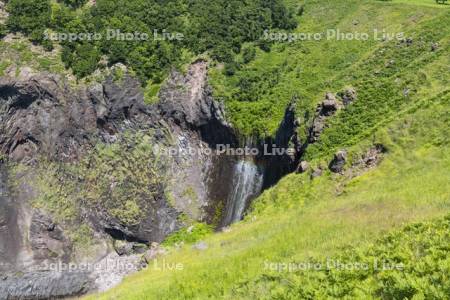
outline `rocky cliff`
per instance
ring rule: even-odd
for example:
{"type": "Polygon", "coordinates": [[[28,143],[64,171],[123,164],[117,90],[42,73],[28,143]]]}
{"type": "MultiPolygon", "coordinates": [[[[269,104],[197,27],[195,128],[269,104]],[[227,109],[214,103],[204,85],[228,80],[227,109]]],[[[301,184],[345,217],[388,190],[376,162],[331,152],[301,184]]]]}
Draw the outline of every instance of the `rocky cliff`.
{"type": "Polygon", "coordinates": [[[186,74],[173,71],[162,87],[159,104],[145,105],[140,83],[128,74],[119,79],[110,78],[100,84],[72,87],[56,75],[43,73],[16,78],[0,77],[0,129],[1,171],[0,259],[2,272],[7,274],[0,283],[0,296],[12,299],[27,297],[42,298],[76,295],[98,287],[92,284],[97,281],[84,272],[56,273],[44,267],[57,263],[98,262],[117,249],[115,240],[143,246],[162,241],[166,236],[183,226],[186,219],[212,222],[218,207],[222,207],[231,187],[221,182],[224,174],[232,172],[233,164],[232,159],[217,157],[212,150],[217,143],[234,144],[236,140],[233,130],[226,121],[222,105],[214,100],[207,82],[207,62],[199,61],[191,66],[186,74]],[[85,236],[90,236],[91,242],[80,244],[85,236]],[[38,277],[55,280],[33,280],[38,277]],[[26,275],[14,275],[18,270],[26,275]]]}

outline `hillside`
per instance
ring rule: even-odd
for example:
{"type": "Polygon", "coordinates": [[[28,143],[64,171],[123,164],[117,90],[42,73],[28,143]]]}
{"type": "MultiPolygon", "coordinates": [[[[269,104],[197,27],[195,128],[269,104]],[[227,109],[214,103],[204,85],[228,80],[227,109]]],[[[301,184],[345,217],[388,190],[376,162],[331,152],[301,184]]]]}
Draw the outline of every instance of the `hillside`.
{"type": "MultiPolygon", "coordinates": [[[[439,219],[448,216],[450,191],[448,169],[450,162],[448,138],[449,120],[449,94],[421,107],[417,112],[405,116],[376,133],[376,141],[383,141],[389,150],[379,167],[354,178],[338,178],[329,174],[311,181],[308,175],[290,175],[255,201],[255,211],[249,215],[245,221],[232,227],[230,232],[217,234],[204,240],[209,248],[203,251],[197,250],[188,245],[157,260],[171,266],[180,262],[184,267],[183,271],[161,271],[151,264],[148,269],[127,279],[122,285],[99,297],[106,299],[146,299],[229,298],[268,299],[280,297],[284,299],[308,298],[349,296],[354,297],[391,297],[399,295],[409,298],[423,293],[425,299],[435,297],[442,300],[447,293],[445,273],[449,261],[440,255],[442,262],[421,255],[410,257],[405,247],[411,247],[412,254],[419,250],[427,253],[435,248],[447,254],[449,244],[448,223],[440,223],[439,219]],[[285,264],[303,264],[326,260],[327,257],[351,263],[371,261],[375,258],[406,265],[405,270],[391,272],[343,273],[324,274],[312,271],[289,273],[265,268],[267,263],[285,264]],[[376,242],[378,238],[405,225],[435,219],[442,233],[422,236],[413,232],[400,239],[398,248],[373,252],[372,247],[391,247],[391,238],[385,237],[376,242]],[[440,285],[430,285],[426,280],[432,280],[431,264],[441,278],[440,285]],[[424,264],[423,271],[416,270],[415,260],[424,264]],[[352,251],[356,247],[362,253],[358,256],[352,251]],[[359,282],[364,281],[364,288],[359,289],[359,282]],[[367,251],[371,251],[370,257],[365,256],[367,251]]],[[[355,154],[362,150],[355,148],[355,154]]]]}
{"type": "Polygon", "coordinates": [[[259,0],[233,1],[178,0],[158,1],[13,0],[0,2],[0,245],[0,299],[48,299],[59,298],[106,299],[447,299],[450,294],[450,134],[450,16],[450,5],[432,0],[259,0]],[[129,32],[134,36],[123,39],[111,36],[129,32]]]}
{"type": "Polygon", "coordinates": [[[258,51],[255,60],[229,77],[212,70],[212,80],[216,96],[224,98],[233,120],[242,131],[248,134],[273,134],[283,116],[285,107],[294,97],[297,113],[305,124],[309,121],[307,111],[312,116],[316,105],[327,91],[338,92],[349,86],[358,90],[358,100],[332,118],[319,140],[308,147],[304,155],[314,167],[326,165],[335,151],[346,147],[350,158],[342,176],[327,171],[320,177],[312,179],[310,173],[288,175],[254,201],[251,211],[242,223],[234,225],[228,231],[202,239],[208,248],[199,250],[191,245],[172,250],[147,269],[126,279],[122,285],[105,294],[94,296],[104,299],[322,299],[326,298],[445,299],[448,295],[448,253],[449,237],[448,217],[450,201],[449,149],[450,107],[448,70],[450,65],[449,30],[444,25],[450,21],[449,10],[425,1],[307,1],[297,30],[305,32],[321,31],[325,28],[356,29],[362,32],[384,27],[389,32],[404,32],[411,45],[404,41],[333,41],[280,43],[273,46],[270,53],[258,51]],[[311,264],[318,262],[325,266],[326,261],[367,264],[369,270],[312,270],[311,264]],[[373,145],[382,145],[387,149],[377,167],[363,168],[359,162],[373,145]],[[171,266],[181,263],[183,271],[160,270],[161,263],[171,266]],[[375,260],[387,262],[387,271],[373,268],[375,260]],[[439,51],[432,51],[432,43],[439,43],[439,51]],[[395,270],[396,263],[402,265],[402,269],[395,270]],[[244,80],[250,80],[249,85],[242,86],[244,80]]]}

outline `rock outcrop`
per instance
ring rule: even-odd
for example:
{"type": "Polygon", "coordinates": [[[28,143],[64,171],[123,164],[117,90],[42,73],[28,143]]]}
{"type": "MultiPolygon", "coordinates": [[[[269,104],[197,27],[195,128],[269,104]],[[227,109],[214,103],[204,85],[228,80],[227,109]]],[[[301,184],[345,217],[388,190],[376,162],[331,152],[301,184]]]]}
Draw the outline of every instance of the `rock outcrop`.
{"type": "Polygon", "coordinates": [[[210,221],[218,201],[222,201],[226,198],[232,187],[223,183],[223,175],[232,174],[234,161],[232,158],[216,155],[215,151],[218,145],[237,145],[237,138],[232,128],[226,121],[223,105],[213,99],[211,89],[207,82],[207,63],[203,61],[198,61],[190,67],[186,75],[173,71],[161,89],[159,94],[160,100],[158,108],[160,114],[171,129],[173,143],[168,151],[173,151],[169,158],[171,162],[170,173],[171,173],[168,191],[173,198],[173,205],[179,210],[184,212],[193,219],[210,221]]]}
{"type": "Polygon", "coordinates": [[[345,164],[347,160],[347,151],[343,150],[340,150],[335,154],[333,159],[330,163],[329,168],[333,173],[342,173],[344,169],[345,164]]]}
{"type": "Polygon", "coordinates": [[[356,90],[353,88],[348,88],[338,93],[338,95],[342,100],[343,105],[346,106],[347,106],[352,103],[358,99],[358,96],[356,90]]]}
{"type": "Polygon", "coordinates": [[[92,287],[91,279],[88,273],[84,272],[35,272],[17,276],[3,276],[0,280],[0,299],[9,299],[13,300],[26,299],[34,299],[38,300],[51,299],[56,299],[66,297],[72,297],[81,295],[89,291],[92,287]]]}
{"type": "Polygon", "coordinates": [[[326,125],[326,119],[335,114],[338,110],[342,108],[342,106],[333,93],[326,93],[325,98],[318,106],[316,110],[316,113],[311,126],[309,130],[308,139],[308,143],[313,143],[317,142],[326,125]]]}
{"type": "Polygon", "coordinates": [[[305,161],[301,161],[299,165],[298,164],[297,173],[305,173],[309,168],[309,163],[305,161]]]}
{"type": "Polygon", "coordinates": [[[151,123],[151,114],[144,105],[140,86],[138,81],[127,75],[119,85],[111,79],[102,84],[83,90],[73,91],[58,75],[44,74],[39,74],[26,80],[4,77],[0,78],[0,151],[15,161],[34,160],[38,154],[61,160],[72,161],[81,157],[84,148],[93,144],[97,137],[107,137],[115,134],[125,127],[134,125],[139,126],[151,123]]]}
{"type": "MultiPolygon", "coordinates": [[[[215,156],[210,150],[218,143],[235,144],[237,140],[231,127],[226,121],[222,105],[214,100],[207,82],[207,63],[200,60],[190,67],[186,75],[174,71],[160,90],[160,104],[145,105],[141,86],[137,80],[126,74],[119,82],[110,78],[100,84],[72,89],[60,76],[49,74],[30,74],[25,78],[0,77],[0,155],[11,162],[27,165],[30,171],[44,160],[60,163],[75,163],[81,160],[99,143],[115,144],[125,132],[152,132],[153,144],[161,149],[177,151],[166,153],[167,165],[166,181],[159,184],[153,197],[140,201],[146,205],[139,208],[144,218],[136,225],[125,224],[112,215],[106,207],[86,208],[81,211],[81,224],[90,226],[101,244],[108,244],[110,238],[127,241],[129,245],[162,241],[169,234],[179,229],[182,224],[178,218],[182,213],[195,220],[212,220],[220,201],[226,199],[231,187],[223,184],[222,176],[227,172],[231,174],[234,161],[227,158],[215,156]]],[[[8,275],[0,284],[0,298],[6,295],[7,299],[26,298],[55,298],[78,295],[97,287],[111,286],[103,281],[103,275],[91,285],[85,275],[80,273],[56,274],[44,269],[36,273],[32,268],[55,262],[70,262],[76,255],[64,222],[56,223],[48,212],[31,207],[30,203],[39,196],[40,191],[33,186],[32,175],[13,178],[19,189],[18,194],[6,194],[6,181],[9,171],[5,165],[0,186],[0,204],[8,208],[6,214],[0,213],[0,262],[6,272],[25,271],[25,276],[8,275]]],[[[114,253],[114,248],[110,246],[96,251],[114,253]]],[[[93,253],[90,263],[95,263],[100,253],[93,253]]],[[[116,283],[126,272],[113,275],[116,283]]],[[[64,185],[64,178],[60,176],[59,181],[64,185]]]]}

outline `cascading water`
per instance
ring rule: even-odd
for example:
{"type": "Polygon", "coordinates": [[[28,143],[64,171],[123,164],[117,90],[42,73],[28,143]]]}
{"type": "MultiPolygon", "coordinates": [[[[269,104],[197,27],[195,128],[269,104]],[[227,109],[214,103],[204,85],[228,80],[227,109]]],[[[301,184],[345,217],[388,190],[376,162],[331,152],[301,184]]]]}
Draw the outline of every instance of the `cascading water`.
{"type": "Polygon", "coordinates": [[[261,191],[263,183],[263,172],[252,160],[239,160],[234,167],[233,178],[233,186],[226,205],[225,216],[221,225],[226,226],[241,220],[248,205],[250,200],[255,197],[258,196],[261,191]]]}

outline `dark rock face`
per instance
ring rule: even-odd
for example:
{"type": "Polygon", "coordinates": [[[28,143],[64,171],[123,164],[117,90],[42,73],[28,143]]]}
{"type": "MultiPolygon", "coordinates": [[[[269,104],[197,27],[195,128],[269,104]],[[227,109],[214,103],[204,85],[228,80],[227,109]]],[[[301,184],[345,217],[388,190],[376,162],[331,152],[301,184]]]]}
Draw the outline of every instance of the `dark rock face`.
{"type": "Polygon", "coordinates": [[[273,149],[272,145],[275,145],[277,148],[286,150],[289,149],[293,150],[291,155],[287,154],[270,156],[261,158],[265,170],[263,187],[264,189],[274,185],[284,176],[289,173],[295,171],[298,164],[299,156],[302,149],[302,145],[298,135],[297,130],[300,125],[295,115],[295,108],[294,104],[291,104],[286,108],[284,117],[279,126],[274,139],[266,139],[263,144],[267,145],[267,152],[272,153],[273,149]]]}
{"type": "MultiPolygon", "coordinates": [[[[0,154],[15,162],[21,162],[33,167],[43,157],[55,162],[73,163],[83,158],[98,142],[115,143],[124,131],[155,131],[155,143],[168,147],[174,147],[182,154],[168,157],[168,167],[167,182],[161,183],[155,196],[150,199],[142,199],[146,205],[140,208],[145,216],[139,224],[127,225],[114,218],[105,207],[82,210],[83,221],[92,227],[100,239],[106,238],[105,233],[117,240],[122,240],[128,246],[115,249],[123,255],[145,251],[132,246],[152,242],[160,242],[169,234],[180,228],[179,214],[184,213],[197,220],[210,220],[208,216],[216,212],[217,201],[225,199],[230,190],[223,183],[223,171],[231,170],[236,161],[198,151],[214,147],[219,143],[235,145],[237,140],[232,128],[226,123],[222,105],[213,100],[207,81],[207,63],[200,61],[191,66],[186,76],[174,71],[160,93],[160,104],[151,106],[144,105],[142,89],[138,81],[127,75],[119,82],[109,79],[103,83],[74,90],[56,75],[42,74],[24,79],[0,78],[0,154]],[[166,191],[167,185],[174,199],[169,201],[166,191]]],[[[19,195],[2,196],[8,171],[1,168],[0,195],[0,271],[25,271],[23,276],[9,276],[0,281],[0,298],[17,299],[44,299],[79,295],[94,287],[87,283],[91,281],[85,273],[73,273],[33,272],[33,267],[58,262],[69,263],[76,254],[62,224],[56,224],[51,215],[31,207],[28,202],[33,200],[39,192],[26,184],[26,177],[21,178],[19,195]]]]}
{"type": "Polygon", "coordinates": [[[343,170],[347,159],[347,152],[344,150],[339,150],[334,156],[334,157],[329,166],[329,169],[334,173],[342,173],[343,170]]]}
{"type": "Polygon", "coordinates": [[[9,196],[6,167],[0,162],[0,273],[12,270],[16,263],[17,254],[22,246],[20,230],[17,220],[18,214],[17,208],[11,203],[11,199],[9,196]]]}
{"type": "Polygon", "coordinates": [[[111,135],[118,132],[127,120],[133,123],[149,122],[150,118],[143,103],[143,98],[138,82],[127,75],[119,86],[110,79],[102,85],[97,85],[83,91],[72,91],[57,75],[41,74],[25,81],[9,78],[0,78],[0,151],[16,161],[25,161],[35,159],[37,154],[42,154],[62,160],[74,160],[80,157],[83,148],[89,146],[97,136],[111,135]]]}
{"type": "Polygon", "coordinates": [[[78,296],[88,292],[91,287],[91,279],[89,278],[89,274],[80,272],[66,272],[62,273],[58,272],[37,272],[33,273],[27,273],[19,277],[13,277],[3,276],[0,280],[0,299],[9,299],[13,300],[26,299],[55,299],[65,297],[78,296]]]}
{"type": "Polygon", "coordinates": [[[161,101],[159,105],[164,119],[173,120],[176,124],[187,127],[199,128],[214,119],[220,121],[224,126],[228,126],[225,121],[223,107],[216,102],[213,101],[211,89],[206,83],[207,78],[207,62],[200,61],[191,66],[186,75],[173,71],[165,86],[160,92],[161,101]]]}
{"type": "Polygon", "coordinates": [[[319,115],[324,116],[330,116],[334,114],[340,107],[340,106],[334,94],[330,93],[326,93],[325,98],[325,99],[321,104],[319,107],[320,108],[319,113],[319,115]]]}
{"type": "MultiPolygon", "coordinates": [[[[98,140],[113,142],[116,134],[127,128],[135,129],[159,126],[156,112],[145,106],[139,82],[127,75],[119,84],[110,79],[104,83],[95,85],[84,90],[73,91],[56,75],[41,74],[26,81],[8,78],[0,78],[0,150],[12,160],[31,163],[42,155],[58,161],[74,161],[82,157],[85,149],[93,147],[98,140]]],[[[176,211],[170,208],[163,197],[155,199],[156,205],[150,206],[146,213],[149,217],[143,223],[131,228],[119,224],[101,210],[94,212],[93,219],[113,235],[121,235],[125,238],[129,237],[139,240],[160,240],[176,228],[176,211]]],[[[40,236],[35,247],[42,252],[54,252],[42,243],[47,238],[40,236]]],[[[40,217],[33,218],[32,233],[38,234],[46,224],[38,224],[34,222],[40,217]]],[[[57,242],[50,242],[55,247],[60,248],[57,252],[62,255],[64,246],[56,246],[57,242]]],[[[55,241],[56,232],[50,232],[48,238],[55,241]]]]}
{"type": "Polygon", "coordinates": [[[94,132],[96,127],[95,111],[93,106],[84,104],[82,100],[78,100],[66,87],[59,87],[57,78],[49,76],[40,76],[25,82],[17,81],[16,79],[0,78],[0,119],[0,150],[16,161],[31,160],[39,153],[44,153],[61,157],[76,157],[87,135],[94,132]],[[67,102],[71,103],[70,107],[64,106],[67,102]]]}
{"type": "Polygon", "coordinates": [[[153,199],[148,199],[150,203],[147,207],[143,208],[145,216],[141,222],[135,225],[126,225],[110,215],[106,208],[99,207],[97,211],[90,214],[90,219],[93,224],[101,230],[103,230],[115,239],[124,240],[131,242],[137,242],[146,243],[154,241],[157,242],[161,242],[166,236],[180,228],[180,224],[177,219],[179,214],[173,207],[172,208],[164,197],[164,192],[162,191],[153,199]]]}
{"type": "Polygon", "coordinates": [[[52,219],[46,214],[37,210],[34,210],[29,231],[29,238],[31,249],[33,253],[33,259],[37,262],[42,262],[48,260],[48,258],[52,258],[52,260],[57,260],[69,263],[71,251],[71,244],[58,224],[54,223],[52,219]]]}
{"type": "Polygon", "coordinates": [[[338,94],[340,98],[341,98],[344,105],[345,106],[347,106],[357,100],[358,97],[357,94],[356,90],[353,88],[348,88],[338,94]]]}
{"type": "Polygon", "coordinates": [[[207,83],[207,63],[204,61],[198,61],[191,66],[186,75],[173,71],[166,83],[162,88],[159,95],[160,99],[158,106],[161,116],[170,123],[178,125],[183,129],[188,129],[200,133],[200,139],[205,142],[210,146],[217,144],[236,144],[236,137],[231,125],[226,122],[224,109],[223,105],[213,99],[211,87],[207,83]]]}
{"type": "Polygon", "coordinates": [[[309,143],[313,143],[317,142],[321,134],[326,126],[326,120],[333,115],[340,109],[341,109],[341,105],[336,98],[333,93],[327,93],[324,100],[318,106],[316,110],[316,114],[312,124],[309,129],[308,140],[309,143]]]}
{"type": "Polygon", "coordinates": [[[221,155],[217,155],[215,151],[218,145],[224,145],[228,144],[232,147],[237,145],[237,139],[233,129],[226,121],[223,105],[213,100],[211,89],[207,82],[207,63],[203,61],[198,61],[191,66],[186,74],[181,74],[174,70],[160,91],[158,109],[159,113],[170,128],[174,143],[170,146],[177,154],[170,157],[172,174],[169,187],[169,192],[174,198],[174,205],[178,210],[183,212],[195,219],[211,221],[217,206],[226,199],[232,187],[224,183],[223,179],[226,174],[232,174],[235,159],[221,155]]]}

